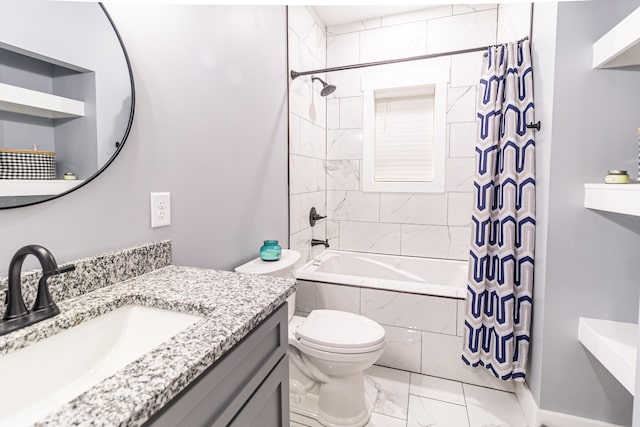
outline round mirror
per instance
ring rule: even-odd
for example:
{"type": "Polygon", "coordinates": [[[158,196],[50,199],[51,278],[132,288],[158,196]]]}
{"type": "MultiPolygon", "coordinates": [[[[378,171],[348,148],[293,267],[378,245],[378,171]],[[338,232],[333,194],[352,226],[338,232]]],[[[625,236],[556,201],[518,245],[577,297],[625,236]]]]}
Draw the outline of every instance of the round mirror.
{"type": "Polygon", "coordinates": [[[0,5],[0,209],[30,205],[59,197],[87,184],[109,165],[121,149],[130,130],[134,109],[134,87],[130,63],[121,39],[105,8],[98,3],[48,1],[44,0],[1,0],[0,5]]]}

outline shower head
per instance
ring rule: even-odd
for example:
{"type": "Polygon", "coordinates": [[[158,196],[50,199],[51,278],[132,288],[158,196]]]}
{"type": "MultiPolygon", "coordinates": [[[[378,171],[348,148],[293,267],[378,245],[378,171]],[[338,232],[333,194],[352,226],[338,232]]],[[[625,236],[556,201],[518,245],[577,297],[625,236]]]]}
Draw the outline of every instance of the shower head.
{"type": "Polygon", "coordinates": [[[323,86],[323,90],[322,88],[320,95],[324,97],[332,93],[336,90],[336,86],[327,84],[326,82],[321,79],[317,77],[312,77],[312,81],[317,80],[321,82],[323,86]]]}

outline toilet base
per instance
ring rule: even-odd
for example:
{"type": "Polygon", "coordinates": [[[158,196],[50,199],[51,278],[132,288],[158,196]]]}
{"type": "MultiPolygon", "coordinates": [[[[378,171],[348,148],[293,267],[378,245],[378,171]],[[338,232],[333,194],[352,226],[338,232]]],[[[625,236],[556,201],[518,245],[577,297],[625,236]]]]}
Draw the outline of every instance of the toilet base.
{"type": "Polygon", "coordinates": [[[372,414],[366,409],[364,413],[352,418],[339,420],[339,423],[331,422],[318,413],[318,407],[319,395],[308,393],[303,397],[291,395],[290,404],[291,420],[303,423],[310,418],[322,425],[328,427],[364,427],[369,421],[372,414]]]}

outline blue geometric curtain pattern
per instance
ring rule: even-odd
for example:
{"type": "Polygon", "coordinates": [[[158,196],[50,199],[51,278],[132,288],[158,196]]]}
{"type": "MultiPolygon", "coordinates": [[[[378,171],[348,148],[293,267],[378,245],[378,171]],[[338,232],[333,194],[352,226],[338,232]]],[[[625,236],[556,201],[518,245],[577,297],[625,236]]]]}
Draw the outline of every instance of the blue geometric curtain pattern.
{"type": "Polygon", "coordinates": [[[476,166],[474,182],[474,203],[472,215],[472,233],[466,306],[463,359],[466,364],[475,367],[483,366],[502,380],[524,381],[528,354],[534,272],[535,214],[535,145],[533,131],[525,126],[534,120],[532,68],[529,40],[489,48],[483,63],[478,100],[477,115],[479,122],[479,133],[475,148],[476,166]]]}

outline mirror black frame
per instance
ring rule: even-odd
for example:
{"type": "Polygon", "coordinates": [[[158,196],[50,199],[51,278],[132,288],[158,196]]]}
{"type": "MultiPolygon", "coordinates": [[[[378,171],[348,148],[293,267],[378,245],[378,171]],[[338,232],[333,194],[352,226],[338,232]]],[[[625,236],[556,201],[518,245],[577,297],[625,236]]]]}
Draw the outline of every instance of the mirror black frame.
{"type": "Polygon", "coordinates": [[[90,182],[98,176],[111,164],[121,151],[129,135],[133,122],[135,107],[135,88],[132,67],[126,48],[119,32],[107,10],[102,2],[97,2],[106,17],[115,33],[117,39],[121,47],[128,70],[131,87],[131,104],[129,118],[124,134],[116,148],[116,150],[106,163],[102,166],[90,177],[85,180],[81,183],[66,191],[41,200],[12,206],[0,206],[0,210],[11,209],[31,206],[57,199],[77,190],[90,182]]]}

